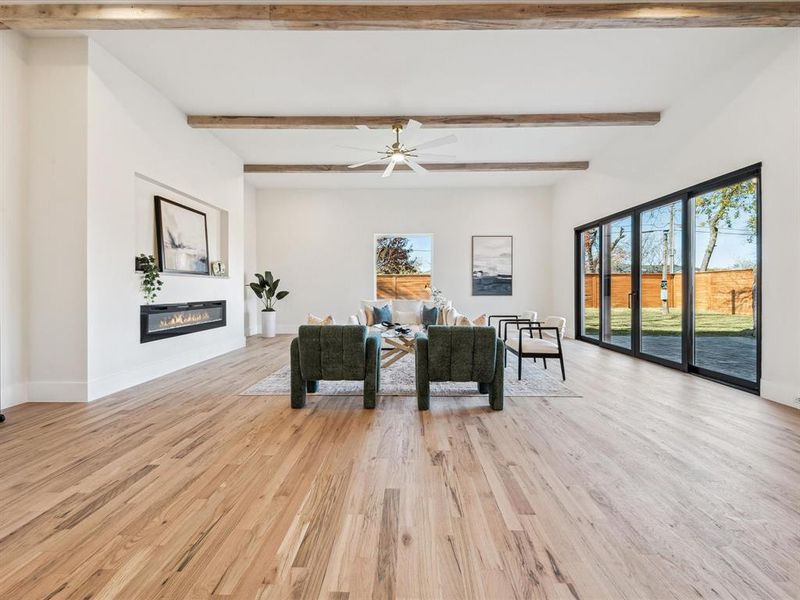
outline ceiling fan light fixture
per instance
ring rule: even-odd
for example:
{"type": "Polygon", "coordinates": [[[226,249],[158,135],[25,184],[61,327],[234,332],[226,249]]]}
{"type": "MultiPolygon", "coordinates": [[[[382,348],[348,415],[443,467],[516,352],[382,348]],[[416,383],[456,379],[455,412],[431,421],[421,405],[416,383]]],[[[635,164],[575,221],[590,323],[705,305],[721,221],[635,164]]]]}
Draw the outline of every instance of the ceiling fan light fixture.
{"type": "Polygon", "coordinates": [[[392,161],[396,163],[403,162],[405,161],[405,157],[403,153],[401,152],[394,152],[391,157],[392,161]]]}

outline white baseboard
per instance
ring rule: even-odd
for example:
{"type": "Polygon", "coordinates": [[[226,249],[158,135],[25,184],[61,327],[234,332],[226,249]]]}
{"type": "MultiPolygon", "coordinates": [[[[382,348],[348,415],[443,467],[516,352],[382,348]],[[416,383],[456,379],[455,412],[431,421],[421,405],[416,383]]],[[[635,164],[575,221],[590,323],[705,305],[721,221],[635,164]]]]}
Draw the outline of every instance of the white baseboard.
{"type": "Polygon", "coordinates": [[[88,387],[87,382],[55,381],[33,381],[27,383],[27,402],[88,402],[88,387]]]}
{"type": "Polygon", "coordinates": [[[9,385],[5,387],[0,395],[0,405],[3,409],[27,402],[28,400],[27,383],[16,383],[18,384],[9,385]]]}
{"type": "Polygon", "coordinates": [[[134,368],[91,380],[89,384],[89,400],[95,400],[136,385],[146,382],[226,353],[243,347],[246,343],[243,335],[223,343],[216,342],[199,347],[195,347],[170,357],[142,364],[134,368]]]}
{"type": "Polygon", "coordinates": [[[795,385],[767,380],[761,378],[761,396],[766,399],[795,408],[800,410],[800,390],[795,385]]]}

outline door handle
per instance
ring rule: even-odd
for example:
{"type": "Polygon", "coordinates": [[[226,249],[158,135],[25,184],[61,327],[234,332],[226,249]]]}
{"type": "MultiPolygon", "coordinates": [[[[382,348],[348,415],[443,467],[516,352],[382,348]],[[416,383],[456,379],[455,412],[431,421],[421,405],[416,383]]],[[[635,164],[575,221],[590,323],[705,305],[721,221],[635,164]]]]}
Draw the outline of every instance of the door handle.
{"type": "Polygon", "coordinates": [[[632,307],[632,297],[637,295],[637,292],[631,292],[627,294],[628,308],[631,309],[632,307]]]}

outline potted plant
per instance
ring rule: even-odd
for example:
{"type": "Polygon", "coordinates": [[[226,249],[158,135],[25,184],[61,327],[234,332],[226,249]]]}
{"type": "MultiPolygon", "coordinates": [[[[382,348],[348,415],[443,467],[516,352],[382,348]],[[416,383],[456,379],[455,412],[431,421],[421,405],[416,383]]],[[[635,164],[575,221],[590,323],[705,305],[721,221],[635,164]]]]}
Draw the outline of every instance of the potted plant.
{"type": "Polygon", "coordinates": [[[264,306],[261,313],[262,333],[262,337],[271,338],[276,336],[276,314],[274,306],[275,302],[284,298],[290,293],[287,291],[277,291],[281,279],[274,279],[271,271],[265,271],[264,275],[256,273],[257,282],[251,282],[249,286],[264,306]]]}
{"type": "Polygon", "coordinates": [[[141,277],[140,288],[147,304],[152,304],[156,299],[158,294],[162,288],[163,282],[160,277],[157,261],[152,255],[139,254],[136,258],[136,269],[142,272],[141,277]]]}

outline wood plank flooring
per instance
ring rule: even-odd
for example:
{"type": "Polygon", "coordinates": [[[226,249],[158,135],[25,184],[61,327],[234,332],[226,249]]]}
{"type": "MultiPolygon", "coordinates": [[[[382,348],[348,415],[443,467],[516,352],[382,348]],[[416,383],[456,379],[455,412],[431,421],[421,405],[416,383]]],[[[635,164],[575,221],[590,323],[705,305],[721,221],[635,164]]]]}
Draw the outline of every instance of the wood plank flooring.
{"type": "Polygon", "coordinates": [[[381,397],[376,411],[364,411],[358,397],[310,398],[306,410],[290,410],[288,398],[236,395],[287,362],[289,337],[250,340],[247,348],[87,405],[30,404],[11,408],[0,430],[0,599],[276,598],[588,599],[792,599],[800,595],[800,412],[694,377],[580,343],[567,342],[567,384],[584,398],[508,398],[504,412],[492,412],[483,398],[432,398],[430,412],[418,413],[414,398],[381,397]]]}

